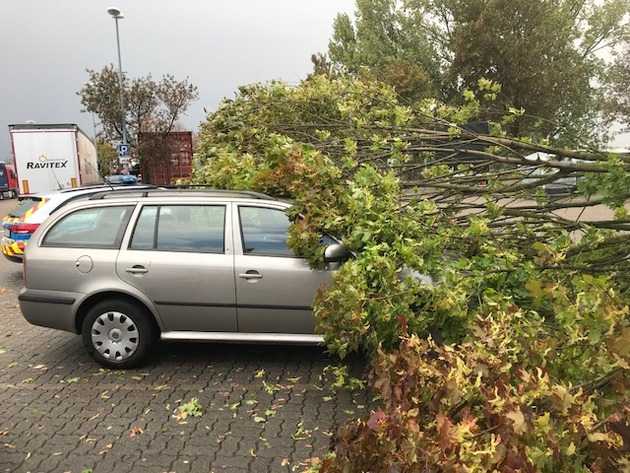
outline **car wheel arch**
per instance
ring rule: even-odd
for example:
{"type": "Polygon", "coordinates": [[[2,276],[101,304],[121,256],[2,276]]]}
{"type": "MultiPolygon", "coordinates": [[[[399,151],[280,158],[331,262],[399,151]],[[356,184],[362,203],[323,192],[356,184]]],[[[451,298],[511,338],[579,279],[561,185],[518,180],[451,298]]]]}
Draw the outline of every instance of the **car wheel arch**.
{"type": "Polygon", "coordinates": [[[142,307],[147,313],[151,315],[151,320],[155,323],[155,328],[159,334],[162,330],[162,328],[158,316],[146,303],[139,298],[131,294],[125,292],[113,290],[108,290],[91,294],[80,302],[79,306],[76,311],[75,322],[75,332],[80,333],[83,322],[91,307],[104,300],[111,299],[122,299],[142,307]]]}

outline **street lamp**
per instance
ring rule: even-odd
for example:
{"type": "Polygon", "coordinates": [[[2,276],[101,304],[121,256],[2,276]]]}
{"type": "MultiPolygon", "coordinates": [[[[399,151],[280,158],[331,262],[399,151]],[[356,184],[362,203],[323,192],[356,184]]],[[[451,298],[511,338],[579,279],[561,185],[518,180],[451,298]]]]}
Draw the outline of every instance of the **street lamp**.
{"type": "Polygon", "coordinates": [[[120,92],[119,96],[121,112],[121,123],[122,139],[123,145],[128,145],[125,120],[125,115],[126,117],[123,90],[123,79],[121,55],[118,20],[125,18],[119,8],[111,7],[106,10],[113,18],[115,21],[115,25],[117,49],[119,74],[119,86],[120,92]]]}

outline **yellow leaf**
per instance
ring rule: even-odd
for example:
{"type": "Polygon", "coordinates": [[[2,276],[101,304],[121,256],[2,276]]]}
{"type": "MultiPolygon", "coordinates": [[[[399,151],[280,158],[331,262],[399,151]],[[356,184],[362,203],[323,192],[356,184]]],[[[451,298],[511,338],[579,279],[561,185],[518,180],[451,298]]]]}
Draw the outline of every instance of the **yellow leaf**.
{"type": "Polygon", "coordinates": [[[605,433],[601,432],[592,432],[587,435],[588,440],[592,442],[605,442],[611,447],[615,447],[617,448],[623,445],[623,441],[622,437],[614,432],[609,432],[605,433]]]}
{"type": "Polygon", "coordinates": [[[538,417],[535,421],[536,425],[541,431],[545,433],[549,432],[550,428],[550,416],[549,412],[547,412],[541,416],[538,417]]]}
{"type": "Polygon", "coordinates": [[[588,440],[592,442],[605,441],[607,441],[609,438],[607,434],[599,432],[595,432],[593,433],[589,433],[588,436],[588,440]]]}
{"type": "Polygon", "coordinates": [[[526,284],[526,288],[530,294],[534,299],[539,300],[543,295],[543,291],[541,283],[539,280],[529,279],[526,284]]]}
{"type": "Polygon", "coordinates": [[[553,385],[552,390],[557,397],[560,404],[560,408],[563,414],[566,414],[574,402],[574,397],[571,395],[566,387],[562,385],[553,385]]]}
{"type": "Polygon", "coordinates": [[[519,434],[523,434],[527,432],[527,425],[522,411],[520,409],[511,411],[506,414],[506,417],[513,421],[513,426],[515,433],[519,434]]]}

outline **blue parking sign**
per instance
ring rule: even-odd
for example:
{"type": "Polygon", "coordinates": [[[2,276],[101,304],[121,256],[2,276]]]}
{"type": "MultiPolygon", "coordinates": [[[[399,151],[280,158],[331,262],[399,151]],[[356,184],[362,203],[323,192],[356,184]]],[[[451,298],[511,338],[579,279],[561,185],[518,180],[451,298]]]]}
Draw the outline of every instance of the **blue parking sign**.
{"type": "Polygon", "coordinates": [[[119,158],[120,157],[124,157],[128,156],[129,152],[129,145],[127,144],[118,144],[117,149],[119,158]]]}

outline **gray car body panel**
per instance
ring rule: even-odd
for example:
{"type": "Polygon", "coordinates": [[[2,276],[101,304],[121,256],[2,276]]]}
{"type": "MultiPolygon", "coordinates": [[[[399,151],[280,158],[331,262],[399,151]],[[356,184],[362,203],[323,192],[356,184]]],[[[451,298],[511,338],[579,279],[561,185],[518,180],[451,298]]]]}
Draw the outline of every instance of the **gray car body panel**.
{"type": "Polygon", "coordinates": [[[320,342],[322,337],[313,336],[314,323],[311,306],[317,289],[330,280],[332,271],[313,271],[304,258],[291,257],[243,255],[238,210],[238,205],[259,206],[285,210],[290,204],[273,200],[228,197],[165,196],[140,198],[123,196],[68,204],[38,228],[26,250],[26,287],[20,295],[20,306],[26,319],[33,324],[77,332],[76,319],[82,304],[92,296],[111,292],[125,294],[138,300],[151,312],[166,339],[203,340],[205,332],[207,340],[243,341],[272,339],[277,333],[279,341],[290,343],[293,337],[297,343],[320,342]],[[134,228],[143,205],[226,205],[224,254],[128,249],[134,228]],[[134,206],[119,249],[53,248],[41,245],[48,230],[63,217],[77,210],[93,206],[122,206],[134,206]],[[260,272],[261,279],[244,279],[238,276],[251,270],[260,272]],[[129,273],[128,269],[138,266],[147,269],[143,274],[129,273]]]}

